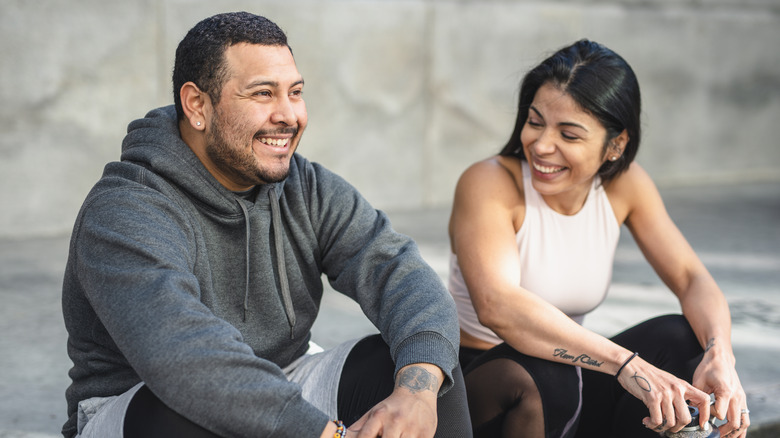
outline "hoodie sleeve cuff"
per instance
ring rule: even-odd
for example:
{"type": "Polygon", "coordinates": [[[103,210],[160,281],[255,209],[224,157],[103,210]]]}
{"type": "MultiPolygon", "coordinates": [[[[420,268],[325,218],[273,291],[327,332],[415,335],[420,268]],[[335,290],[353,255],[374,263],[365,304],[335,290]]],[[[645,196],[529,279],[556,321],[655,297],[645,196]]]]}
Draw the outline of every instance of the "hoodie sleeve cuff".
{"type": "Polygon", "coordinates": [[[429,363],[437,366],[443,371],[445,378],[439,391],[438,397],[444,394],[454,385],[452,372],[458,364],[457,350],[447,338],[440,334],[435,332],[422,332],[411,336],[402,341],[392,354],[396,365],[395,373],[405,366],[416,363],[429,363]]]}
{"type": "Polygon", "coordinates": [[[287,436],[319,436],[322,432],[330,420],[327,415],[307,403],[290,403],[277,419],[276,428],[276,432],[272,435],[287,436]]]}

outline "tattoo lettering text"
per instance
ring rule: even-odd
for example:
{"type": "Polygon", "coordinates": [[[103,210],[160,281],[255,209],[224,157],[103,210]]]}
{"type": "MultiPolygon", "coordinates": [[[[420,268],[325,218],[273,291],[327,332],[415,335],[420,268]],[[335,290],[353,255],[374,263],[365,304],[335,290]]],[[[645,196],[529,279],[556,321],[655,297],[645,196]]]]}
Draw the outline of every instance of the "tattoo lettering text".
{"type": "Polygon", "coordinates": [[[568,350],[561,348],[559,348],[554,351],[553,357],[559,357],[563,359],[571,361],[573,363],[581,363],[595,367],[599,367],[605,362],[603,361],[600,362],[592,358],[586,354],[581,354],[577,356],[572,355],[568,353],[568,350]]]}
{"type": "Polygon", "coordinates": [[[706,347],[705,348],[705,353],[709,351],[715,344],[715,338],[711,338],[708,342],[706,347]]]}
{"type": "Polygon", "coordinates": [[[438,378],[423,368],[418,366],[412,366],[401,371],[398,376],[396,387],[404,387],[414,394],[425,390],[429,390],[433,392],[437,392],[438,382],[438,378]]]}

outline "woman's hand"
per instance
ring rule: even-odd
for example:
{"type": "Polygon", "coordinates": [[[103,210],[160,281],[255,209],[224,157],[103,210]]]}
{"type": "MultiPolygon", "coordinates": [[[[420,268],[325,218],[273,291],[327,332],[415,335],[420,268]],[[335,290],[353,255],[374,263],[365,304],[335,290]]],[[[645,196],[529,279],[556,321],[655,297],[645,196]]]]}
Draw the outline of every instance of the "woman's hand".
{"type": "Polygon", "coordinates": [[[703,359],[696,369],[692,381],[693,385],[708,393],[714,394],[715,400],[713,407],[713,415],[722,420],[729,420],[719,428],[722,437],[735,438],[744,438],[750,422],[749,414],[747,410],[746,396],[734,366],[735,362],[733,356],[721,350],[711,342],[706,349],[703,359]]]}
{"type": "Polygon", "coordinates": [[[709,415],[710,398],[708,394],[669,373],[657,368],[638,357],[627,364],[620,374],[618,380],[621,385],[630,393],[639,399],[647,406],[650,416],[643,419],[643,425],[660,433],[669,430],[674,432],[678,431],[688,424],[691,420],[688,404],[698,408],[701,416],[700,423],[703,427],[709,415]]]}

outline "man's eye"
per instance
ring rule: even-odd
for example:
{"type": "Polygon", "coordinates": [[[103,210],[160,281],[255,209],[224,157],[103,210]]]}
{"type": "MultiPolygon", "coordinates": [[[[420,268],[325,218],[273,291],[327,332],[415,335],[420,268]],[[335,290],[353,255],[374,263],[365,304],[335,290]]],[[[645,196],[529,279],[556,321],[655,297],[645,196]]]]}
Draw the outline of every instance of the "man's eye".
{"type": "Polygon", "coordinates": [[[292,96],[298,96],[298,97],[302,96],[303,92],[303,90],[294,90],[290,92],[291,97],[292,96]]]}
{"type": "Polygon", "coordinates": [[[264,90],[254,93],[256,94],[254,95],[266,97],[271,95],[270,91],[264,90]]]}

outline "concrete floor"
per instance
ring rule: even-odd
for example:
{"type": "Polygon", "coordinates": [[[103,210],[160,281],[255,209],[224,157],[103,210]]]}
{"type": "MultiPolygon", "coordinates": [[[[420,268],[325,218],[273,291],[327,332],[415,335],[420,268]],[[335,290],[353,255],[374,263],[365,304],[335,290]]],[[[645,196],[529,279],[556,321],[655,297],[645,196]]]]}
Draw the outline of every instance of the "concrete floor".
{"type": "MultiPolygon", "coordinates": [[[[780,183],[661,189],[669,212],[721,286],[731,306],[733,321],[733,340],[740,377],[747,392],[752,421],[751,437],[780,436],[780,336],[780,183]]],[[[0,377],[0,438],[55,438],[65,420],[64,391],[68,384],[67,372],[71,364],[65,352],[66,337],[60,307],[60,287],[67,253],[68,235],[42,238],[0,241],[0,377]]],[[[652,272],[629,235],[623,235],[619,244],[612,289],[606,302],[586,319],[586,326],[605,335],[613,334],[645,318],[679,309],[674,298],[652,272]]],[[[446,232],[448,210],[426,210],[405,212],[389,212],[395,228],[417,239],[425,259],[445,278],[447,272],[448,246],[446,232]]],[[[325,315],[342,314],[348,318],[321,318],[314,328],[314,339],[325,347],[359,335],[375,331],[352,302],[335,293],[327,293],[322,306],[325,315]],[[336,319],[340,325],[329,324],[336,319]]]]}

